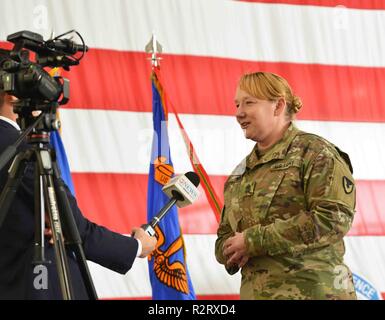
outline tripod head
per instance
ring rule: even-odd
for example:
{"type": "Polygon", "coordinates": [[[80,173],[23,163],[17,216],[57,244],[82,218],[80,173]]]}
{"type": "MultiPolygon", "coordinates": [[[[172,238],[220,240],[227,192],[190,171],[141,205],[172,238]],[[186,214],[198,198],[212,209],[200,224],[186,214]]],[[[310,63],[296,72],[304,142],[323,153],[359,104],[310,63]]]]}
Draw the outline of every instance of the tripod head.
{"type": "Polygon", "coordinates": [[[49,132],[60,129],[61,124],[57,117],[57,112],[58,106],[56,102],[48,103],[39,109],[38,111],[40,114],[41,120],[37,122],[36,121],[38,117],[35,115],[35,111],[31,110],[30,105],[28,100],[19,100],[14,105],[14,112],[18,114],[17,122],[20,127],[22,132],[25,133],[26,129],[32,126],[32,130],[27,134],[27,142],[30,143],[49,143],[49,132]]]}

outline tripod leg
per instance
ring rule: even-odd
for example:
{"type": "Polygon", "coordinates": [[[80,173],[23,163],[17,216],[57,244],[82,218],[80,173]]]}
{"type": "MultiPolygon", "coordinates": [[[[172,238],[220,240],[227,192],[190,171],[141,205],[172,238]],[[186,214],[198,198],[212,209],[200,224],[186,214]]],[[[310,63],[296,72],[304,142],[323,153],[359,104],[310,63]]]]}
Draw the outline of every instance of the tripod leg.
{"type": "Polygon", "coordinates": [[[6,217],[10,207],[16,194],[19,185],[20,185],[22,178],[26,165],[26,160],[30,157],[31,153],[27,151],[25,153],[21,153],[16,156],[9,170],[8,179],[0,196],[0,229],[6,217]]]}
{"type": "Polygon", "coordinates": [[[52,163],[49,151],[45,149],[41,150],[37,150],[36,155],[36,159],[39,164],[40,176],[41,174],[43,185],[43,190],[45,201],[45,205],[49,218],[52,231],[57,269],[62,293],[64,301],[73,299],[73,293],[68,265],[68,261],[64,244],[64,239],[59,214],[53,180],[53,174],[52,163]]]}
{"type": "Polygon", "coordinates": [[[35,212],[35,230],[34,253],[33,264],[37,265],[46,263],[50,263],[50,261],[46,261],[45,258],[44,230],[45,228],[45,214],[44,199],[42,178],[39,174],[39,166],[38,162],[35,162],[35,173],[34,198],[35,212]]]}
{"type": "Polygon", "coordinates": [[[57,190],[56,188],[59,205],[65,238],[66,243],[75,254],[82,277],[85,286],[90,300],[97,300],[98,298],[86,260],[84,252],[80,235],[74,219],[71,207],[69,202],[64,184],[60,177],[56,162],[53,162],[54,174],[57,190]]]}

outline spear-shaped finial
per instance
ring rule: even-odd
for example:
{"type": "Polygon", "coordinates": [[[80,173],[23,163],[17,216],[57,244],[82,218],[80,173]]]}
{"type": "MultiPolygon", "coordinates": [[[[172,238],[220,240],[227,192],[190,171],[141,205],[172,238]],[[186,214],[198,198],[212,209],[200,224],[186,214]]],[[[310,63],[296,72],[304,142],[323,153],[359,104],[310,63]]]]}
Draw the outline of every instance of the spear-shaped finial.
{"type": "Polygon", "coordinates": [[[145,47],[145,52],[147,53],[151,53],[151,58],[148,59],[152,61],[151,62],[153,67],[158,67],[160,63],[161,57],[156,56],[161,53],[162,53],[162,47],[158,41],[157,42],[156,37],[154,33],[153,33],[151,38],[149,42],[145,47]]]}

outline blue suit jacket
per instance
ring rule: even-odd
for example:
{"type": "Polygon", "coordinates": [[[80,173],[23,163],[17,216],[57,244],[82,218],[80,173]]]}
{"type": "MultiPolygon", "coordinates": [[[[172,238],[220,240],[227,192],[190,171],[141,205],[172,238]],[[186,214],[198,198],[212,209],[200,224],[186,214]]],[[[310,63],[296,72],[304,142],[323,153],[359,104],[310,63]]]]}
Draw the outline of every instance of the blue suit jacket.
{"type": "MultiPolygon", "coordinates": [[[[46,241],[46,258],[52,262],[47,265],[48,275],[48,289],[35,289],[33,282],[41,273],[33,273],[34,266],[32,265],[34,241],[34,175],[33,164],[28,164],[21,184],[0,230],[0,299],[62,299],[57,271],[53,246],[46,241]]],[[[135,259],[138,247],[137,240],[121,235],[89,221],[82,214],[78,207],[75,199],[67,189],[67,192],[77,226],[83,242],[84,251],[87,259],[122,274],[126,273],[131,267],[135,259]]],[[[88,298],[77,263],[69,251],[67,254],[74,292],[75,299],[84,299],[88,298]]],[[[0,154],[2,154],[6,147],[15,142],[19,135],[18,131],[10,124],[0,119],[0,154]]],[[[0,190],[2,191],[8,176],[9,163],[0,173],[0,190]]],[[[28,145],[24,142],[18,150],[24,150],[28,145]]]]}

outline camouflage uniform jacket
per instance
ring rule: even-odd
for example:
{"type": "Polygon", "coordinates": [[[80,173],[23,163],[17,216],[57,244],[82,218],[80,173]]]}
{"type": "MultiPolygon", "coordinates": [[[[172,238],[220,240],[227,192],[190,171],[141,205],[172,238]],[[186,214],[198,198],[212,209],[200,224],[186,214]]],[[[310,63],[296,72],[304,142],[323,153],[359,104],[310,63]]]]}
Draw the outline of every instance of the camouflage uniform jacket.
{"type": "MultiPolygon", "coordinates": [[[[291,123],[283,138],[259,158],[257,154],[257,145],[241,164],[236,168],[225,183],[224,192],[225,204],[217,234],[215,249],[216,259],[224,265],[226,261],[222,250],[224,241],[236,232],[243,232],[249,260],[242,269],[241,299],[356,299],[351,272],[342,260],[345,251],[343,236],[350,230],[355,210],[355,188],[349,157],[329,142],[318,136],[300,131],[291,123]]],[[[225,267],[230,274],[238,271],[237,267],[225,267]]]]}

